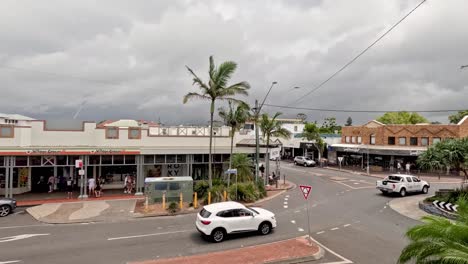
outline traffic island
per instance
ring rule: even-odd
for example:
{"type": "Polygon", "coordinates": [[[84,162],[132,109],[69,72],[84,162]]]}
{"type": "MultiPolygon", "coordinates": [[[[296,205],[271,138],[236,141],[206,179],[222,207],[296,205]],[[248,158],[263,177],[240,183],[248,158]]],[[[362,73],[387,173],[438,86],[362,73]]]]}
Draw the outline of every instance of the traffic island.
{"type": "Polygon", "coordinates": [[[266,244],[236,249],[190,256],[179,257],[145,261],[141,262],[132,262],[132,264],[174,264],[179,263],[202,264],[221,263],[228,264],[233,263],[237,264],[241,263],[243,264],[266,263],[274,264],[299,263],[321,259],[324,254],[324,250],[315,243],[310,243],[307,237],[299,237],[297,238],[266,244]]]}

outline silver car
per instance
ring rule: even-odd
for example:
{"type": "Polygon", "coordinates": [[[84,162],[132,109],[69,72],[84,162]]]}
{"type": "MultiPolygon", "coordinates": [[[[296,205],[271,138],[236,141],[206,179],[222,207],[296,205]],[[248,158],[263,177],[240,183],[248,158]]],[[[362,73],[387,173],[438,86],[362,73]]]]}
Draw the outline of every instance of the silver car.
{"type": "Polygon", "coordinates": [[[0,198],[0,217],[4,217],[8,215],[13,212],[16,208],[17,207],[17,203],[15,199],[7,198],[0,198]]]}
{"type": "Polygon", "coordinates": [[[314,166],[317,164],[313,160],[307,157],[300,156],[296,156],[294,159],[294,164],[297,165],[301,165],[306,167],[309,166],[314,166]]]}

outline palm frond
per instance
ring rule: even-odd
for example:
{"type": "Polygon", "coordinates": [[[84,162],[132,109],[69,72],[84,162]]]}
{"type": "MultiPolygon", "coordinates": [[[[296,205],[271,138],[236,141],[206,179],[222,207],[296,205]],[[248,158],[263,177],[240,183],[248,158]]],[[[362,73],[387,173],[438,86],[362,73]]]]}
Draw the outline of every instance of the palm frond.
{"type": "Polygon", "coordinates": [[[236,63],[232,61],[226,61],[219,65],[216,71],[216,73],[213,80],[212,78],[212,81],[219,87],[226,87],[229,80],[231,78],[237,67],[236,63]]]}
{"type": "Polygon", "coordinates": [[[204,90],[206,93],[209,89],[209,88],[195,73],[190,67],[186,66],[186,67],[191,74],[192,74],[193,78],[193,84],[194,84],[198,85],[200,89],[204,90]]]}
{"type": "Polygon", "coordinates": [[[208,96],[194,92],[188,92],[183,98],[183,102],[184,104],[188,102],[190,100],[198,99],[205,100],[210,100],[212,99],[208,96]]]}

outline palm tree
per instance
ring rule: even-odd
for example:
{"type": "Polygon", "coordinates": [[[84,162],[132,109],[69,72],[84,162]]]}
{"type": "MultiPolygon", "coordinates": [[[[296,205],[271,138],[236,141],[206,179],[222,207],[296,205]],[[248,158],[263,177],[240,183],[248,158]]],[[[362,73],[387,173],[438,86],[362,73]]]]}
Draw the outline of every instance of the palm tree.
{"type": "Polygon", "coordinates": [[[232,161],[232,167],[236,169],[237,169],[237,171],[238,181],[242,182],[251,181],[252,179],[252,171],[253,163],[251,159],[249,158],[247,154],[241,153],[237,153],[231,156],[230,161],[232,161]]]}
{"type": "Polygon", "coordinates": [[[411,241],[408,246],[404,248],[399,258],[398,263],[406,263],[414,259],[416,263],[441,263],[468,264],[468,201],[466,196],[458,199],[458,216],[457,221],[453,222],[445,218],[434,216],[427,216],[422,219],[424,224],[413,227],[406,234],[411,241]]]}
{"type": "Polygon", "coordinates": [[[266,138],[265,144],[266,144],[265,160],[266,172],[265,183],[268,183],[269,169],[269,146],[271,137],[276,137],[288,139],[291,135],[290,131],[282,127],[280,123],[276,118],[282,114],[278,111],[271,119],[267,114],[263,114],[260,123],[260,128],[262,132],[262,138],[264,139],[266,138]]]}
{"type": "Polygon", "coordinates": [[[321,138],[318,126],[314,123],[307,123],[304,128],[303,134],[303,138],[309,141],[315,141],[314,145],[318,151],[319,161],[321,160],[321,157],[324,149],[325,143],[321,138]]]}
{"type": "Polygon", "coordinates": [[[210,124],[209,157],[209,166],[208,173],[209,187],[212,188],[212,151],[213,129],[213,119],[215,108],[215,104],[216,100],[224,100],[232,102],[237,102],[240,101],[232,97],[238,95],[248,95],[248,89],[250,89],[249,83],[245,81],[229,85],[228,82],[237,68],[237,64],[232,61],[226,61],[216,67],[212,56],[209,57],[209,81],[206,83],[196,75],[192,69],[187,66],[186,67],[193,77],[193,84],[197,86],[201,91],[201,93],[193,92],[187,93],[182,100],[185,105],[189,100],[198,99],[206,100],[210,101],[210,124]]]}
{"type": "MultiPolygon", "coordinates": [[[[224,119],[226,125],[231,127],[230,136],[231,136],[230,155],[231,158],[233,154],[233,147],[235,132],[239,130],[245,123],[250,117],[250,113],[249,112],[250,108],[247,104],[243,102],[239,103],[235,109],[233,107],[232,102],[229,102],[229,110],[222,108],[219,109],[219,116],[224,119]]],[[[232,161],[230,158],[229,165],[230,170],[232,166],[232,161]]]]}

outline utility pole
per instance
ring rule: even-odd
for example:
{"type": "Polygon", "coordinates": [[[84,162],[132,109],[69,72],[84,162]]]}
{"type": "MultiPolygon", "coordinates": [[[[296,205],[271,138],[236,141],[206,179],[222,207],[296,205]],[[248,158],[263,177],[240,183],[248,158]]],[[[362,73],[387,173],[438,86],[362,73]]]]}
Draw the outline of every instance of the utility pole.
{"type": "Polygon", "coordinates": [[[259,130],[258,123],[259,113],[258,100],[255,100],[255,133],[256,147],[256,151],[255,170],[255,178],[256,182],[258,181],[259,169],[259,130]]]}

